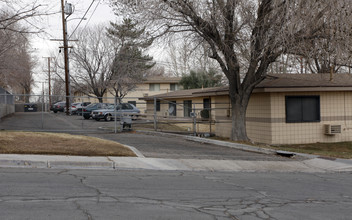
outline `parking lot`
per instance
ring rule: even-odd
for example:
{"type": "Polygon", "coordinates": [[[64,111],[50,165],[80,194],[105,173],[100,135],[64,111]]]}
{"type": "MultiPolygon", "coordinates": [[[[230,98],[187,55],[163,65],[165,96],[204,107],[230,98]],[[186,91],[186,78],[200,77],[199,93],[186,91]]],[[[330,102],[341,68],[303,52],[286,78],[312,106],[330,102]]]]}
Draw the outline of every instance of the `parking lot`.
{"type": "MultiPolygon", "coordinates": [[[[233,160],[296,160],[300,158],[292,159],[271,155],[268,155],[250,152],[209,144],[200,143],[186,140],[178,136],[155,134],[148,134],[134,130],[116,133],[116,134],[110,130],[102,130],[101,127],[114,127],[114,122],[96,121],[91,119],[86,120],[79,116],[68,116],[63,113],[48,113],[35,112],[31,113],[15,113],[14,115],[1,119],[0,124],[0,129],[5,130],[39,131],[52,132],[63,132],[73,134],[78,134],[97,137],[114,141],[137,148],[145,157],[184,159],[202,159],[233,160]]],[[[137,120],[133,123],[140,123],[144,120],[137,120]]]]}

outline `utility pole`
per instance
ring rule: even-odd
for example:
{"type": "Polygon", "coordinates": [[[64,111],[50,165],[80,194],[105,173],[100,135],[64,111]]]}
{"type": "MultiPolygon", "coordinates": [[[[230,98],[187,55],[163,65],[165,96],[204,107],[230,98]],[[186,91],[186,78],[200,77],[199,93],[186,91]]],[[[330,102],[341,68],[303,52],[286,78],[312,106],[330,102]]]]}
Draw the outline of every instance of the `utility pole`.
{"type": "Polygon", "coordinates": [[[67,17],[69,17],[72,13],[72,8],[70,3],[69,5],[66,1],[64,5],[64,0],[61,0],[62,15],[63,33],[63,43],[64,55],[65,75],[66,98],[66,115],[69,115],[70,103],[70,83],[69,64],[68,51],[67,22],[67,17]],[[66,14],[69,16],[65,17],[65,15],[66,14]]]}

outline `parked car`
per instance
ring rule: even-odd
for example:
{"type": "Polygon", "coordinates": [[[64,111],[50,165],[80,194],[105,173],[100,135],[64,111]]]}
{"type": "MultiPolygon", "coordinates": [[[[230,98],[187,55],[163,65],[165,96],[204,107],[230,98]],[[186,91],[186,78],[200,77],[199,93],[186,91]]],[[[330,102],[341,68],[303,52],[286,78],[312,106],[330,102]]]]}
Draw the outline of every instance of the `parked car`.
{"type": "Polygon", "coordinates": [[[72,103],[71,106],[71,114],[74,115],[79,113],[77,112],[82,112],[82,107],[85,107],[89,105],[90,104],[92,103],[90,102],[79,102],[75,103],[72,103]]]}
{"type": "Polygon", "coordinates": [[[37,112],[38,107],[37,104],[33,103],[25,103],[24,106],[24,112],[37,112]]]}
{"type": "Polygon", "coordinates": [[[82,112],[84,119],[89,119],[91,116],[91,112],[95,110],[101,109],[105,109],[109,107],[112,104],[106,103],[93,103],[89,105],[82,109],[82,112]]]}
{"type": "Polygon", "coordinates": [[[55,113],[59,112],[57,111],[63,112],[64,112],[64,111],[66,107],[66,102],[58,102],[54,104],[53,104],[50,109],[52,111],[55,113]]]}
{"type": "Polygon", "coordinates": [[[110,108],[97,110],[92,111],[92,118],[98,121],[101,119],[103,119],[106,121],[114,120],[115,116],[118,118],[121,118],[122,115],[130,116],[133,120],[137,119],[140,114],[140,110],[133,105],[129,103],[120,103],[122,104],[118,104],[116,108],[116,115],[115,114],[114,104],[108,107],[110,108]]]}

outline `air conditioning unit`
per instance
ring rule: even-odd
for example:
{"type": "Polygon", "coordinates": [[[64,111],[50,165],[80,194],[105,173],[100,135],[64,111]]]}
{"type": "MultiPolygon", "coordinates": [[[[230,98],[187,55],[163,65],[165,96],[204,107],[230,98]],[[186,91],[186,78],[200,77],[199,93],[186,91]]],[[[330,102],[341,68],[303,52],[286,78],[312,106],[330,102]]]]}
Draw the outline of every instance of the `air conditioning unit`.
{"type": "Polygon", "coordinates": [[[325,124],[324,127],[324,134],[329,135],[333,135],[342,133],[341,132],[341,125],[337,125],[325,124]]]}
{"type": "Polygon", "coordinates": [[[143,93],[143,97],[148,97],[148,93],[143,93]]]}

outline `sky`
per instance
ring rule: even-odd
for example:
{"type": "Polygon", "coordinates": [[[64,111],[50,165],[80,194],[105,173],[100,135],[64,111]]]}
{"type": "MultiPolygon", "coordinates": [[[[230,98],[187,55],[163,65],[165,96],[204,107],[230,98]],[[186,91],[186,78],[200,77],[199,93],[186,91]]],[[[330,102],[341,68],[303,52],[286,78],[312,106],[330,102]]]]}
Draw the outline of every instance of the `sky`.
{"type": "MultiPolygon", "coordinates": [[[[79,23],[79,28],[84,28],[84,27],[105,22],[107,23],[110,21],[116,21],[116,17],[111,9],[108,4],[102,1],[96,0],[68,0],[67,3],[71,3],[74,9],[73,13],[67,20],[68,31],[68,35],[72,34],[73,31],[79,23]],[[84,17],[86,20],[80,20],[84,17]]],[[[37,36],[33,36],[32,45],[33,49],[39,54],[45,56],[49,56],[52,49],[56,47],[58,51],[58,45],[63,43],[59,42],[52,41],[49,39],[62,39],[63,35],[62,25],[61,8],[61,0],[49,0],[44,3],[48,4],[48,8],[53,12],[58,12],[52,15],[44,16],[39,20],[36,21],[36,23],[39,27],[43,28],[43,32],[37,36]]]]}
{"type": "MultiPolygon", "coordinates": [[[[35,72],[35,78],[36,86],[33,90],[36,94],[40,93],[42,89],[42,83],[44,82],[46,88],[47,80],[47,74],[43,71],[48,68],[48,62],[46,57],[54,56],[63,56],[63,53],[59,53],[59,47],[63,45],[62,41],[54,41],[51,39],[63,39],[63,34],[61,10],[61,0],[46,0],[44,3],[45,7],[49,12],[54,14],[38,18],[34,21],[30,22],[43,30],[39,35],[32,35],[31,40],[32,51],[39,63],[35,72]]],[[[110,21],[115,21],[118,19],[109,6],[104,0],[67,0],[67,3],[71,3],[74,9],[73,14],[67,18],[68,35],[70,36],[76,28],[83,28],[102,23],[107,23],[110,21]],[[84,16],[85,20],[81,20],[84,16]]],[[[33,2],[33,0],[28,0],[28,2],[33,2]]]]}

